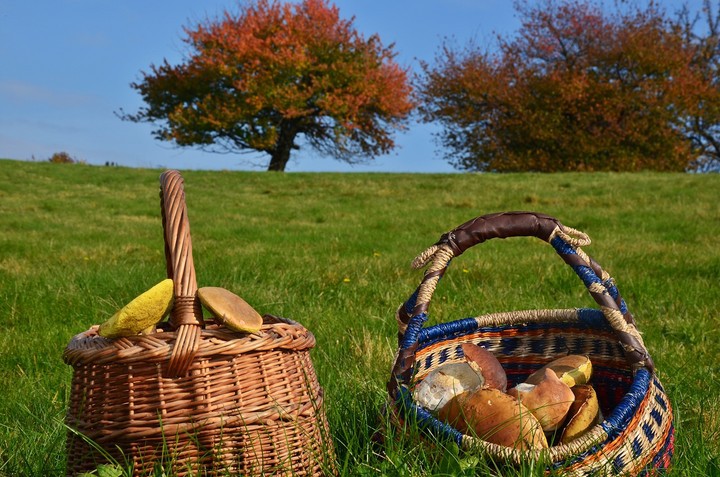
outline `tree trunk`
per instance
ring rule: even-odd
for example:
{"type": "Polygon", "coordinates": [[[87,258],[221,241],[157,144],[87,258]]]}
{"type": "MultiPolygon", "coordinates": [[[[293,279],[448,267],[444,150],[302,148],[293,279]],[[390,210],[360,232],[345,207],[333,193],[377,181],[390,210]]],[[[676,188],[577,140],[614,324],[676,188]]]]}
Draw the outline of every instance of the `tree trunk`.
{"type": "Polygon", "coordinates": [[[297,148],[294,143],[294,140],[297,134],[297,129],[295,125],[286,123],[280,125],[280,129],[277,142],[275,148],[270,152],[271,158],[267,171],[273,171],[284,172],[286,166],[289,160],[290,156],[292,150],[297,148]]]}
{"type": "Polygon", "coordinates": [[[271,154],[271,159],[267,170],[270,171],[284,172],[286,165],[289,160],[290,154],[290,149],[275,149],[271,154]]]}

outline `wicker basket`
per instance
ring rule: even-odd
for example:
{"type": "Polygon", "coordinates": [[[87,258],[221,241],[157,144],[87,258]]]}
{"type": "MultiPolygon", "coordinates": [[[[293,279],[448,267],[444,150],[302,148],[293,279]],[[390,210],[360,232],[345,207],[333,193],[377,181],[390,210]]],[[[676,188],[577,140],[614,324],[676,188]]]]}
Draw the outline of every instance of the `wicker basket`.
{"type": "Polygon", "coordinates": [[[260,332],[253,334],[236,332],[203,319],[197,289],[182,178],[177,171],[167,171],[161,177],[161,202],[168,276],[174,280],[175,298],[170,318],[156,333],[109,340],[97,335],[96,326],[73,338],[62,356],[74,369],[69,407],[65,421],[70,429],[67,440],[67,476],[90,471],[109,460],[132,465],[134,476],[151,475],[161,466],[175,475],[321,475],[333,473],[333,450],[323,406],[323,396],[308,352],[316,344],[313,335],[301,325],[290,320],[266,315],[260,332]]]}
{"type": "Polygon", "coordinates": [[[402,420],[413,420],[429,438],[454,440],[463,450],[480,454],[500,464],[513,466],[535,460],[547,463],[547,473],[567,475],[647,475],[661,472],[669,467],[673,451],[674,431],[671,405],[654,371],[654,367],[634,320],[611,277],[579,247],[590,243],[585,234],[565,226],[552,217],[531,212],[509,212],[478,217],[443,235],[440,240],[417,258],[413,264],[417,268],[428,266],[418,290],[398,309],[399,349],[388,386],[393,413],[402,420]],[[413,386],[441,364],[464,360],[460,345],[464,342],[474,342],[493,352],[507,370],[508,387],[523,382],[528,375],[553,359],[568,354],[589,355],[593,364],[593,381],[605,419],[583,436],[565,444],[538,451],[521,451],[493,444],[460,432],[435,418],[431,413],[414,402],[411,393],[413,386]],[[537,237],[551,244],[559,255],[580,277],[600,308],[520,311],[496,313],[425,327],[430,300],[451,259],[460,255],[468,248],[493,238],[506,238],[516,236],[537,237]]]}

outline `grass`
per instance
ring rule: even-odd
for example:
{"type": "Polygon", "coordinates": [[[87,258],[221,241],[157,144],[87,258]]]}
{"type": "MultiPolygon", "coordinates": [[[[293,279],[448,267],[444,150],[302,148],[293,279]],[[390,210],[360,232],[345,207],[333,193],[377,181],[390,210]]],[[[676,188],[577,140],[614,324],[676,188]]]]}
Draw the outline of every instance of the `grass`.
{"type": "MultiPolygon", "coordinates": [[[[480,474],[489,469],[452,449],[420,445],[411,431],[388,441],[380,454],[372,441],[395,348],[394,310],[418,284],[421,274],[410,269],[409,261],[446,231],[480,214],[506,210],[538,210],[590,234],[595,243],[584,249],[616,277],[620,289],[635,314],[675,410],[677,436],[673,475],[720,475],[720,316],[718,309],[720,210],[720,175],[660,174],[520,174],[508,175],[332,174],[186,171],[184,175],[199,286],[222,286],[237,292],[261,312],[293,318],[312,330],[318,340],[312,358],[326,394],[327,410],[342,475],[399,475],[480,474]]],[[[0,173],[0,390],[0,476],[64,475],[64,416],[72,370],[61,361],[61,352],[73,335],[107,319],[117,308],[163,278],[165,271],[158,194],[158,170],[95,167],[1,160],[0,173]]],[[[457,259],[433,300],[431,324],[493,311],[594,305],[581,284],[545,244],[528,238],[485,243],[457,259]]],[[[539,475],[536,468],[520,469],[518,475],[539,475]]]]}

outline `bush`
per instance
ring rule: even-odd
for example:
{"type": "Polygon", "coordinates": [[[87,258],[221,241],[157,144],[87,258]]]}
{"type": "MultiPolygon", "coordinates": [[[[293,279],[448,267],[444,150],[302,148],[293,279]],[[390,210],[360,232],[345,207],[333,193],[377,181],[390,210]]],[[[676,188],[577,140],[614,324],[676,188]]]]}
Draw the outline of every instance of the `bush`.
{"type": "Polygon", "coordinates": [[[47,160],[52,163],[67,164],[71,164],[79,162],[71,156],[66,152],[56,152],[47,160]]]}

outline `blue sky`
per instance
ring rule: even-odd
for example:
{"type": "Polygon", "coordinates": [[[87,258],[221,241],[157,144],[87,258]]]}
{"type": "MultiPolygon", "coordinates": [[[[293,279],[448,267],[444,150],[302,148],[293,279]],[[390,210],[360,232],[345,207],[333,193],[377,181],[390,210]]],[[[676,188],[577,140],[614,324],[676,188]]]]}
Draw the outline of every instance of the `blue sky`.
{"type": "MultiPolygon", "coordinates": [[[[151,125],[121,121],[114,113],[121,109],[134,113],[142,104],[140,97],[128,84],[141,78],[141,72],[165,59],[176,65],[183,56],[182,28],[219,15],[226,9],[235,10],[239,2],[231,0],[0,0],[0,158],[45,160],[55,152],[64,151],[91,164],[110,162],[133,167],[166,167],[182,169],[264,170],[268,159],[261,155],[227,155],[205,153],[193,148],[178,148],[151,138],[151,125]]],[[[385,44],[394,43],[398,62],[417,71],[419,60],[432,60],[444,38],[452,38],[461,45],[472,39],[480,44],[493,45],[495,33],[506,35],[516,30],[519,24],[510,0],[337,0],[336,4],[344,18],[355,17],[355,27],[365,35],[378,33],[385,44]]],[[[286,171],[453,172],[433,141],[433,126],[411,122],[408,131],[396,135],[397,149],[364,165],[351,166],[317,154],[308,148],[296,152],[286,171]]],[[[666,0],[665,5],[671,13],[682,1],[666,0]]],[[[701,0],[694,0],[689,3],[695,7],[701,0]]]]}

